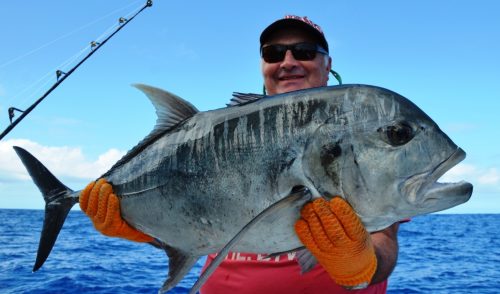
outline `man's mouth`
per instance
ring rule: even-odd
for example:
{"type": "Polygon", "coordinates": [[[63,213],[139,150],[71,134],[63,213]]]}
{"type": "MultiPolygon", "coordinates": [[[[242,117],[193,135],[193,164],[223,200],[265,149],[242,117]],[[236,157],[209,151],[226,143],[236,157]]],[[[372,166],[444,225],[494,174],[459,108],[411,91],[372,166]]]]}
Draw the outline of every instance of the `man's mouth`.
{"type": "Polygon", "coordinates": [[[279,80],[282,81],[292,80],[301,79],[305,77],[302,75],[289,75],[285,76],[279,77],[279,80]]]}

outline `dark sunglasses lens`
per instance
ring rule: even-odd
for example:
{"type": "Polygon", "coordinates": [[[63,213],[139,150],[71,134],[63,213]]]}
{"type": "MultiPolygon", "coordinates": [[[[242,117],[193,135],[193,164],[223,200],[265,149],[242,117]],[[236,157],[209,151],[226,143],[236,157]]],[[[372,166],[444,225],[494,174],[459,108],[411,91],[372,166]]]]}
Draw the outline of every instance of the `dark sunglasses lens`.
{"type": "Polygon", "coordinates": [[[266,63],[275,63],[283,60],[287,49],[283,46],[275,45],[271,45],[262,48],[262,57],[266,63]]]}
{"type": "Polygon", "coordinates": [[[307,43],[299,43],[292,45],[270,45],[262,48],[261,54],[263,59],[268,63],[274,63],[283,61],[287,50],[291,50],[293,55],[296,60],[304,61],[308,61],[313,60],[316,56],[318,49],[315,44],[307,43]]]}
{"type": "Polygon", "coordinates": [[[313,60],[316,56],[317,49],[315,45],[311,44],[304,43],[300,44],[296,44],[292,50],[293,55],[296,60],[307,61],[313,60]]]}

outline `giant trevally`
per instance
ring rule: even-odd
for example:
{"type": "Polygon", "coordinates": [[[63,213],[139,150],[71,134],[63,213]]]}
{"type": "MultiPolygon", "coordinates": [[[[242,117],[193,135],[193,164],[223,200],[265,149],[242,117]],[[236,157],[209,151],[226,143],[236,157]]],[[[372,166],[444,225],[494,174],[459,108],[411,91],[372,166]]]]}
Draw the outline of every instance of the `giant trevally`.
{"type": "MultiPolygon", "coordinates": [[[[169,276],[160,291],[167,291],[178,283],[200,256],[222,251],[207,272],[194,287],[194,292],[229,250],[260,253],[286,252],[302,246],[295,234],[293,224],[298,219],[300,207],[311,198],[341,196],[349,202],[369,232],[377,231],[403,219],[446,209],[466,202],[472,194],[472,185],[463,181],[456,183],[437,183],[438,179],[448,170],[465,158],[465,152],[454,144],[427,115],[409,100],[387,89],[364,85],[343,85],[302,90],[263,98],[258,95],[239,94],[228,108],[200,112],[188,102],[168,92],[145,85],[135,85],[149,97],[156,109],[158,120],[153,131],[103,175],[112,185],[120,200],[122,217],[132,226],[157,239],[169,256],[169,276]]],[[[38,269],[47,258],[69,210],[78,200],[80,191],[73,191],[62,184],[37,160],[22,148],[14,147],[46,200],[45,220],[34,270],[38,269]]]]}

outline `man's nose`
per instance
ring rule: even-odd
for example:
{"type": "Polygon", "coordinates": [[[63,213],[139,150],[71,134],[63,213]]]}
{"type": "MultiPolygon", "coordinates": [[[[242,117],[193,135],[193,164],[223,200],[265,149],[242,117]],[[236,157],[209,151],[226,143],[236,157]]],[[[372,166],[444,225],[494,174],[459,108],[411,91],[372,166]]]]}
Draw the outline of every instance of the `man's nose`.
{"type": "Polygon", "coordinates": [[[285,56],[282,62],[281,66],[286,68],[296,66],[298,62],[294,57],[291,50],[287,50],[285,54],[285,56]]]}

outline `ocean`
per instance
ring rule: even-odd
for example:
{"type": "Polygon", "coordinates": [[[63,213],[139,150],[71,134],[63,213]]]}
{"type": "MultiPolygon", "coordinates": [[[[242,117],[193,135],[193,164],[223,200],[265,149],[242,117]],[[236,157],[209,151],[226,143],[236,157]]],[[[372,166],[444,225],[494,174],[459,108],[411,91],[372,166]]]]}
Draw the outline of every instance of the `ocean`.
{"type": "MultiPolygon", "coordinates": [[[[89,220],[79,211],[71,211],[52,252],[45,264],[39,271],[32,273],[44,213],[40,210],[28,210],[0,209],[0,293],[156,293],[166,277],[168,265],[165,253],[150,246],[102,236],[94,230],[89,220]]],[[[415,218],[401,225],[399,233],[400,250],[397,267],[389,279],[388,293],[500,293],[500,214],[465,214],[461,215],[433,214],[415,218]]],[[[193,269],[171,293],[187,293],[199,274],[205,258],[201,258],[193,269]]]]}

